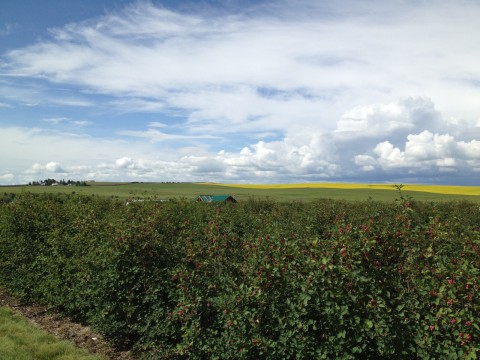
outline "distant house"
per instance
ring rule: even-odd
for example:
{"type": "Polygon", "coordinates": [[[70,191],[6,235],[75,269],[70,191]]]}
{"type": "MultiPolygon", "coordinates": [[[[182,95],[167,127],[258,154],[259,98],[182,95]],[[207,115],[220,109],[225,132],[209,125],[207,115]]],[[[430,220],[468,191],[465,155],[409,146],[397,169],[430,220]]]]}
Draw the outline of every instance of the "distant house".
{"type": "Polygon", "coordinates": [[[231,202],[236,203],[237,201],[233,196],[229,195],[199,195],[196,199],[197,202],[204,202],[208,203],[217,202],[231,202]]]}

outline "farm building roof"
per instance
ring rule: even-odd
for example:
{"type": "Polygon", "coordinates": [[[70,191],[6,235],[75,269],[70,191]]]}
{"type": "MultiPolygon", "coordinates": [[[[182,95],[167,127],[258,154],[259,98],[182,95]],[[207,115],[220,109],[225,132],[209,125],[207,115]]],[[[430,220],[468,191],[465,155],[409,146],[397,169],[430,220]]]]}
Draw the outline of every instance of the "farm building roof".
{"type": "Polygon", "coordinates": [[[196,199],[196,201],[207,202],[207,203],[216,202],[237,202],[237,201],[233,196],[229,195],[199,195],[196,199]]]}

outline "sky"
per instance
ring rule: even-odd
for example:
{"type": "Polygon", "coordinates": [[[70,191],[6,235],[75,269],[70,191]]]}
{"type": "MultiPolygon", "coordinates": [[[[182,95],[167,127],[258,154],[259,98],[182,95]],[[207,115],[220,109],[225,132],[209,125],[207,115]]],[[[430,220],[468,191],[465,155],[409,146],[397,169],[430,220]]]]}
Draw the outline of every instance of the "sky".
{"type": "Polygon", "coordinates": [[[224,0],[103,0],[1,0],[0,5],[0,185],[28,183],[49,178],[106,181],[198,181],[232,183],[288,183],[333,182],[480,185],[480,2],[476,0],[224,0]]]}

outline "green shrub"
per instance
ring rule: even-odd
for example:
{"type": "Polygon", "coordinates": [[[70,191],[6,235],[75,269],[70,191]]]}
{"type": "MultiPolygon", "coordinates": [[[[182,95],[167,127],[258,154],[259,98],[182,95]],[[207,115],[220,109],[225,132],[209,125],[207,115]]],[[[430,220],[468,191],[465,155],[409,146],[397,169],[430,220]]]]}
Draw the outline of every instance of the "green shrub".
{"type": "Polygon", "coordinates": [[[320,200],[309,203],[282,203],[252,200],[240,203],[213,205],[186,201],[125,203],[103,198],[74,195],[36,196],[26,193],[9,203],[0,204],[0,285],[29,301],[42,301],[96,327],[120,346],[131,347],[152,358],[231,359],[325,358],[354,359],[474,358],[479,349],[480,208],[469,203],[421,203],[402,197],[395,203],[320,200]]]}

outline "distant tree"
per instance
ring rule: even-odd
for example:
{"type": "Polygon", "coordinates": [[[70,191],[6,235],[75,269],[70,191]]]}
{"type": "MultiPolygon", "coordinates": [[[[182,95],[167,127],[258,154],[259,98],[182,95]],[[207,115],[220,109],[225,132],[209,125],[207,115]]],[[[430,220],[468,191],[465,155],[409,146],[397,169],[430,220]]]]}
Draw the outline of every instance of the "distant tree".
{"type": "Polygon", "coordinates": [[[67,180],[63,179],[59,181],[58,180],[49,178],[44,180],[38,181],[33,181],[28,183],[29,186],[51,186],[55,184],[57,184],[67,186],[67,185],[74,186],[88,186],[88,183],[85,181],[76,181],[69,179],[67,180]]]}
{"type": "Polygon", "coordinates": [[[57,183],[58,182],[54,179],[49,179],[51,178],[47,179],[44,181],[44,185],[46,186],[50,186],[57,183]]]}

